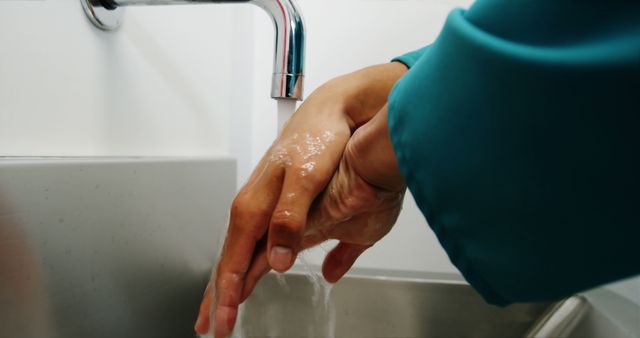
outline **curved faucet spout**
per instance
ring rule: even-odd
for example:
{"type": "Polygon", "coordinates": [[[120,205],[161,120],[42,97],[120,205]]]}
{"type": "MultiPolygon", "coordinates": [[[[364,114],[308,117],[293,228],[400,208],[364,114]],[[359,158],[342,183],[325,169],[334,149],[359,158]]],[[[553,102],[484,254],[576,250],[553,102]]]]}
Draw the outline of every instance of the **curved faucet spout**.
{"type": "Polygon", "coordinates": [[[275,29],[275,48],[271,95],[272,98],[293,99],[302,100],[303,96],[304,63],[305,43],[305,27],[304,20],[298,7],[294,0],[251,0],[252,3],[264,9],[274,21],[275,29]]]}
{"type": "Polygon", "coordinates": [[[275,99],[289,99],[302,100],[303,96],[304,65],[305,51],[305,27],[304,20],[295,0],[81,0],[86,13],[94,24],[103,29],[112,29],[119,24],[121,12],[118,7],[142,5],[200,4],[207,3],[248,3],[256,5],[265,10],[272,19],[275,27],[275,44],[273,74],[272,79],[271,97],[275,99]]]}

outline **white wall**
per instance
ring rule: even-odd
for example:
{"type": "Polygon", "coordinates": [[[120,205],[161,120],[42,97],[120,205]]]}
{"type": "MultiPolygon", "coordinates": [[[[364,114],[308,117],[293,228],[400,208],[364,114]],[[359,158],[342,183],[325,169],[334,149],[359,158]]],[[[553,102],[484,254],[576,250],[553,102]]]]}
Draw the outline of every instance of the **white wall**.
{"type": "Polygon", "coordinates": [[[40,155],[44,156],[143,155],[215,155],[228,153],[230,90],[227,84],[231,76],[233,54],[228,52],[233,40],[228,31],[232,21],[230,7],[190,6],[127,9],[123,26],[115,32],[103,32],[92,26],[84,15],[79,0],[14,1],[4,0],[0,2],[0,156],[40,155]]]}

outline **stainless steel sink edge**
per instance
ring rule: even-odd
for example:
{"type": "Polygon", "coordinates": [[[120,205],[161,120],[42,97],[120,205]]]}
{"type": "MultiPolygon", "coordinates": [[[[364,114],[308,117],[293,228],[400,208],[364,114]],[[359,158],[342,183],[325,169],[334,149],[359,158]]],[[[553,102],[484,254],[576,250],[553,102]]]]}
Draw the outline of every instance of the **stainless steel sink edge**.
{"type": "MultiPolygon", "coordinates": [[[[468,285],[460,273],[435,272],[421,271],[398,270],[394,270],[371,268],[359,268],[353,268],[342,278],[370,278],[380,280],[415,282],[431,282],[446,283],[468,285]]],[[[285,275],[306,275],[311,271],[321,276],[321,266],[310,264],[307,266],[302,266],[294,265],[285,275]]]]}
{"type": "Polygon", "coordinates": [[[530,338],[543,338],[550,337],[564,338],[569,337],[574,330],[584,318],[588,311],[590,306],[587,299],[581,295],[576,295],[554,304],[532,327],[525,337],[530,338]]]}
{"type": "Polygon", "coordinates": [[[262,336],[269,337],[346,337],[353,338],[376,337],[420,337],[540,337],[567,337],[582,318],[588,303],[583,296],[575,296],[556,303],[536,303],[516,304],[505,307],[489,305],[464,281],[431,274],[422,274],[425,278],[418,278],[416,274],[405,277],[399,275],[370,275],[371,271],[361,271],[355,270],[327,290],[326,283],[318,281],[318,275],[311,277],[305,271],[294,271],[281,276],[271,273],[259,283],[245,308],[245,324],[242,329],[246,337],[262,336]]]}

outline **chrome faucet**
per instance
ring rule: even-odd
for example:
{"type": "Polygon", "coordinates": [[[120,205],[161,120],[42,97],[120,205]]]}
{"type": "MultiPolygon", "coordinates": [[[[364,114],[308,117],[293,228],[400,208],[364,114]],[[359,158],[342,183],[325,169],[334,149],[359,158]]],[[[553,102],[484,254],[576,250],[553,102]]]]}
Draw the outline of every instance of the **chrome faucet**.
{"type": "Polygon", "coordinates": [[[305,26],[303,18],[295,0],[81,0],[85,12],[93,24],[104,30],[112,30],[118,27],[122,21],[123,7],[129,6],[146,5],[200,4],[207,3],[223,3],[254,4],[265,10],[271,17],[275,25],[275,46],[271,96],[275,99],[289,99],[302,100],[303,96],[304,61],[305,39],[305,26]]]}

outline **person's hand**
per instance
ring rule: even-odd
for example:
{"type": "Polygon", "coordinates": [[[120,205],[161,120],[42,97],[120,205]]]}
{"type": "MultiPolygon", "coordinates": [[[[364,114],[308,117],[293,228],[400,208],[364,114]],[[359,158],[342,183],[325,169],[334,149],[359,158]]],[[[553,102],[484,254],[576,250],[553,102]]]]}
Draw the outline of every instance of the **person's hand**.
{"type": "Polygon", "coordinates": [[[228,232],[216,272],[215,285],[207,287],[195,327],[196,333],[203,334],[209,331],[211,310],[213,314],[215,337],[225,337],[230,334],[236,320],[238,306],[248,296],[259,279],[272,268],[281,272],[290,268],[302,246],[301,240],[306,230],[306,222],[309,208],[316,197],[326,186],[336,169],[353,130],[365,123],[386,103],[387,96],[393,85],[406,71],[406,67],[398,62],[372,67],[332,80],[315,91],[289,120],[282,132],[257,166],[246,184],[238,194],[232,205],[228,232]],[[216,296],[212,305],[211,291],[216,296]]]}
{"type": "Polygon", "coordinates": [[[400,212],[406,187],[400,174],[389,136],[387,124],[387,111],[386,106],[373,119],[356,131],[348,143],[338,169],[323,193],[314,203],[309,215],[307,230],[303,242],[303,247],[311,247],[328,239],[336,239],[341,242],[325,257],[322,271],[326,280],[333,283],[337,281],[346,273],[361,254],[387,234],[395,223],[400,212]]]}

